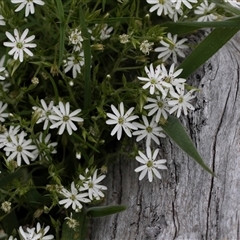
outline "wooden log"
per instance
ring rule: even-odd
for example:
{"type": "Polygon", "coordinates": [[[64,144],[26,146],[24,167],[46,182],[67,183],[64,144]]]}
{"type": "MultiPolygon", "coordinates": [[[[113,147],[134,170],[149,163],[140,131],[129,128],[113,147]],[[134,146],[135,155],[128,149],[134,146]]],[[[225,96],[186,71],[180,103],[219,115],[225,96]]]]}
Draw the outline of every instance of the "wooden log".
{"type": "Polygon", "coordinates": [[[240,32],[234,38],[221,49],[187,81],[201,90],[197,95],[194,112],[182,120],[202,157],[218,176],[216,179],[207,173],[181,150],[168,138],[161,141],[161,158],[167,159],[168,171],[162,171],[162,181],[155,178],[152,184],[146,178],[138,182],[138,175],[133,171],[139,164],[133,159],[120,158],[109,170],[105,183],[108,187],[105,204],[124,204],[128,206],[128,210],[117,215],[92,220],[89,235],[89,240],[168,240],[172,239],[183,240],[213,239],[220,240],[235,240],[240,239],[240,126],[240,83],[240,32]]]}

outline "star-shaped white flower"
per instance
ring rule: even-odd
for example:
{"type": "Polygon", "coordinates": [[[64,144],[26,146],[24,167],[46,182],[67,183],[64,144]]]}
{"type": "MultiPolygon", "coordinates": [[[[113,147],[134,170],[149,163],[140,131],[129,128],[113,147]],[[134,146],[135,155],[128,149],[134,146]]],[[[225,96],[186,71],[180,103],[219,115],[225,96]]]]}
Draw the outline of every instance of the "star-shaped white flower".
{"type": "Polygon", "coordinates": [[[148,174],[148,178],[149,182],[152,182],[153,178],[153,174],[154,175],[158,178],[161,179],[161,176],[158,170],[156,169],[166,169],[168,168],[164,165],[163,164],[167,162],[165,161],[167,160],[163,159],[156,160],[157,156],[159,152],[159,149],[156,149],[152,154],[151,148],[147,146],[146,151],[147,155],[146,155],[140,151],[138,151],[139,155],[140,156],[136,156],[136,160],[142,164],[144,164],[141,166],[136,168],[135,171],[136,172],[141,172],[139,176],[139,180],[141,180],[146,176],[144,175],[148,174]]]}
{"type": "MultiPolygon", "coordinates": [[[[0,134],[0,148],[4,147],[7,143],[11,143],[12,142],[11,137],[12,136],[16,136],[18,133],[20,129],[20,126],[19,125],[15,127],[14,126],[10,126],[9,129],[4,132],[5,133],[0,134]]],[[[25,135],[26,137],[26,134],[25,135]]]]}
{"type": "Polygon", "coordinates": [[[64,205],[64,208],[68,209],[71,205],[73,210],[77,211],[81,209],[82,209],[83,206],[82,206],[81,202],[87,203],[91,201],[86,197],[88,197],[88,193],[79,193],[76,187],[74,182],[72,182],[71,185],[71,191],[66,190],[68,189],[63,188],[61,189],[60,194],[62,194],[67,199],[63,199],[59,201],[60,206],[61,205],[64,205]]]}
{"type": "Polygon", "coordinates": [[[9,114],[10,113],[3,113],[7,107],[9,105],[6,103],[2,103],[4,102],[0,101],[0,122],[5,122],[5,118],[7,118],[9,114]]]}
{"type": "Polygon", "coordinates": [[[240,4],[239,0],[225,0],[223,1],[227,2],[233,6],[237,8],[240,8],[240,4]]]}
{"type": "Polygon", "coordinates": [[[165,14],[163,15],[173,14],[174,12],[172,8],[172,4],[171,0],[162,0],[164,1],[156,0],[147,0],[147,3],[151,4],[155,4],[148,10],[151,12],[158,10],[157,11],[157,15],[160,16],[161,16],[163,12],[165,14]]]}
{"type": "Polygon", "coordinates": [[[75,116],[81,112],[81,109],[78,109],[70,113],[70,104],[68,101],[65,105],[61,102],[59,102],[59,108],[54,106],[53,105],[53,109],[55,113],[55,115],[51,115],[48,117],[52,120],[57,121],[50,126],[51,129],[55,128],[59,128],[58,134],[61,135],[64,131],[66,127],[69,134],[70,135],[72,134],[72,130],[76,132],[77,128],[75,124],[72,122],[83,122],[83,119],[80,117],[75,116]]]}
{"type": "Polygon", "coordinates": [[[156,94],[156,98],[149,98],[148,96],[147,101],[151,103],[146,105],[143,108],[151,111],[148,112],[148,116],[150,116],[154,115],[155,117],[155,121],[158,123],[162,115],[166,120],[168,117],[169,108],[168,101],[170,99],[166,98],[161,97],[163,96],[157,95],[156,94]]]}
{"type": "Polygon", "coordinates": [[[6,144],[5,148],[3,149],[8,157],[7,160],[9,161],[14,159],[17,158],[17,162],[18,166],[21,166],[21,164],[22,158],[26,164],[30,164],[29,157],[32,161],[35,157],[34,154],[31,152],[37,148],[35,145],[31,145],[32,141],[31,139],[27,140],[24,139],[25,135],[26,135],[24,131],[21,132],[21,133],[15,136],[12,135],[10,136],[12,141],[7,143],[6,144]]]}
{"type": "Polygon", "coordinates": [[[133,123],[136,127],[140,129],[141,130],[134,131],[132,135],[137,136],[136,141],[138,142],[145,138],[146,138],[146,146],[150,146],[151,144],[151,140],[152,140],[157,144],[159,145],[160,143],[158,137],[165,137],[165,134],[162,133],[163,129],[160,127],[158,125],[154,117],[152,119],[150,123],[149,122],[146,116],[142,116],[143,122],[145,124],[143,124],[136,122],[133,123]]]}
{"type": "Polygon", "coordinates": [[[33,14],[35,13],[35,9],[34,4],[40,5],[43,6],[45,4],[44,1],[40,0],[12,0],[10,1],[14,4],[20,4],[16,10],[15,11],[15,12],[19,12],[20,11],[25,7],[25,17],[28,17],[29,13],[33,14]]]}
{"type": "Polygon", "coordinates": [[[198,6],[197,7],[195,11],[194,9],[194,13],[197,15],[202,15],[202,16],[198,18],[199,23],[200,22],[213,21],[217,19],[218,17],[212,13],[210,12],[216,7],[215,3],[211,3],[209,4],[207,0],[205,0],[198,6]]]}
{"type": "Polygon", "coordinates": [[[84,180],[83,187],[82,185],[79,189],[80,192],[87,190],[89,195],[90,200],[93,200],[94,197],[96,200],[100,200],[100,196],[102,199],[104,196],[103,190],[107,190],[107,187],[99,184],[106,176],[107,175],[102,175],[98,176],[97,173],[98,170],[95,170],[93,176],[86,178],[82,175],[79,175],[79,177],[83,182],[84,180]]]}
{"type": "Polygon", "coordinates": [[[79,29],[75,29],[73,30],[72,30],[69,36],[69,42],[74,45],[78,45],[81,49],[82,45],[82,42],[83,40],[81,31],[77,30],[79,29]]]}
{"type": "Polygon", "coordinates": [[[110,33],[112,32],[113,28],[114,27],[108,27],[107,23],[106,25],[105,23],[104,25],[100,32],[100,39],[103,40],[104,40],[110,37],[111,36],[110,33]]]}
{"type": "Polygon", "coordinates": [[[72,69],[72,74],[73,78],[76,78],[78,73],[81,73],[81,69],[84,64],[84,53],[83,51],[79,53],[77,50],[76,53],[72,56],[68,57],[67,60],[64,60],[64,72],[66,73],[72,69]]]}
{"type": "Polygon", "coordinates": [[[54,114],[53,106],[54,104],[52,100],[49,104],[48,106],[45,101],[46,100],[41,99],[40,101],[42,106],[42,108],[36,106],[32,107],[35,111],[39,112],[40,116],[36,123],[38,124],[42,122],[44,122],[43,130],[46,130],[49,125],[49,122],[53,124],[55,122],[49,118],[49,116],[54,114]]]}
{"type": "Polygon", "coordinates": [[[170,0],[173,2],[171,3],[176,3],[176,10],[180,9],[183,3],[186,7],[188,7],[186,8],[192,9],[192,5],[188,2],[195,3],[199,2],[196,0],[195,0],[170,0]]]}
{"type": "Polygon", "coordinates": [[[50,230],[50,226],[41,227],[41,224],[38,222],[36,226],[36,235],[40,235],[40,238],[38,239],[43,240],[49,240],[54,239],[54,235],[50,234],[52,235],[46,235],[49,230],[50,230]]]}
{"type": "Polygon", "coordinates": [[[29,228],[27,227],[25,231],[23,230],[22,226],[20,226],[18,231],[21,238],[21,239],[26,240],[39,240],[41,236],[41,234],[36,234],[35,231],[35,227],[31,228],[29,228]]]}
{"type": "Polygon", "coordinates": [[[183,109],[184,115],[187,115],[188,113],[188,109],[192,110],[196,109],[188,102],[191,101],[194,97],[196,97],[191,94],[196,90],[191,90],[185,94],[184,94],[185,92],[184,87],[182,88],[176,88],[177,92],[176,92],[172,89],[170,92],[170,93],[173,98],[173,100],[170,100],[168,103],[171,108],[169,111],[170,115],[171,114],[176,111],[177,113],[177,117],[179,118],[182,111],[183,109]]]}
{"type": "Polygon", "coordinates": [[[134,107],[131,107],[124,115],[124,105],[122,101],[120,104],[120,111],[113,105],[111,105],[111,108],[114,114],[110,113],[107,113],[107,115],[110,119],[106,121],[106,124],[111,125],[117,124],[116,125],[111,132],[111,136],[115,135],[117,132],[117,139],[120,140],[122,135],[122,128],[128,136],[128,137],[132,137],[132,135],[130,129],[137,130],[137,127],[130,122],[138,118],[138,116],[134,115],[131,116],[132,111],[133,113],[134,107]]]}
{"type": "Polygon", "coordinates": [[[50,154],[56,154],[57,152],[55,148],[56,147],[58,143],[56,142],[50,142],[51,135],[50,133],[45,136],[44,136],[42,132],[41,132],[38,139],[36,139],[37,144],[39,148],[39,149],[34,150],[33,153],[35,157],[34,161],[39,155],[39,159],[41,160],[43,159],[49,161],[50,159],[50,154]]]}
{"type": "Polygon", "coordinates": [[[171,33],[169,33],[167,34],[168,42],[166,42],[162,40],[159,42],[164,46],[155,48],[154,52],[160,52],[160,54],[158,56],[159,60],[161,57],[163,61],[165,61],[171,56],[172,56],[173,62],[176,63],[177,63],[177,56],[183,57],[184,59],[185,55],[183,51],[183,50],[188,48],[189,47],[183,44],[184,43],[187,41],[187,38],[184,38],[178,41],[177,40],[177,35],[175,35],[172,37],[171,33]]]}
{"type": "Polygon", "coordinates": [[[27,55],[32,56],[33,56],[33,53],[27,48],[35,48],[37,45],[34,43],[29,43],[36,37],[33,35],[27,38],[27,35],[29,31],[29,29],[25,29],[21,36],[20,35],[19,31],[16,29],[14,29],[14,37],[11,33],[7,32],[6,31],[6,36],[8,37],[11,42],[4,42],[3,45],[7,47],[11,47],[12,48],[8,53],[9,55],[13,55],[13,57],[16,61],[19,57],[20,62],[23,62],[24,55],[24,51],[27,55]]]}
{"type": "Polygon", "coordinates": [[[150,94],[154,94],[157,89],[165,96],[167,95],[166,91],[164,89],[161,84],[162,78],[163,77],[162,72],[160,65],[158,65],[154,70],[153,65],[154,64],[150,64],[149,70],[146,65],[145,67],[145,71],[148,77],[138,77],[139,80],[146,82],[143,86],[142,88],[145,89],[149,88],[149,90],[150,94]]]}
{"type": "Polygon", "coordinates": [[[183,87],[185,82],[186,82],[186,79],[182,78],[178,78],[178,76],[182,73],[183,69],[177,69],[179,70],[175,71],[175,65],[174,63],[170,66],[169,73],[163,64],[161,64],[162,73],[164,77],[163,76],[163,80],[162,85],[170,89],[170,88],[174,87],[178,88],[182,88],[183,87]]]}

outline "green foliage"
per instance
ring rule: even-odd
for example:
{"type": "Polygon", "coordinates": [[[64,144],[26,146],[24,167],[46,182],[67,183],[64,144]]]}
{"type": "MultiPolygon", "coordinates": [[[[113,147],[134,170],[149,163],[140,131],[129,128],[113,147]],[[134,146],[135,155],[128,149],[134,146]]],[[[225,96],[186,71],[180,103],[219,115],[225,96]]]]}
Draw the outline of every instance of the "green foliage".
{"type": "MultiPolygon", "coordinates": [[[[134,108],[130,115],[151,116],[145,107],[150,98],[159,97],[165,98],[160,90],[150,94],[147,86],[143,87],[144,82],[139,77],[147,79],[151,63],[156,74],[156,67],[169,69],[175,59],[171,58],[158,57],[154,49],[163,46],[162,41],[169,45],[171,51],[176,43],[168,37],[168,33],[178,34],[177,39],[186,38],[204,28],[214,28],[208,36],[196,46],[190,43],[191,53],[185,59],[179,58],[175,67],[182,70],[180,77],[186,78],[201,66],[229,40],[240,28],[240,10],[226,3],[215,1],[216,5],[210,12],[218,16],[217,21],[207,22],[199,22],[194,10],[202,3],[195,4],[191,10],[182,5],[183,15],[179,15],[179,21],[174,22],[166,15],[159,16],[154,12],[150,14],[149,10],[151,6],[146,1],[134,0],[47,0],[43,6],[34,3],[35,13],[25,16],[25,8],[19,11],[15,11],[19,5],[8,1],[0,1],[0,14],[6,23],[0,26],[0,56],[7,55],[0,62],[0,77],[5,77],[0,86],[0,101],[2,105],[8,104],[7,108],[0,112],[0,157],[0,200],[0,227],[7,234],[18,235],[19,226],[34,228],[37,223],[52,227],[48,234],[53,234],[55,239],[86,239],[89,218],[100,217],[119,213],[127,208],[122,205],[104,206],[105,187],[101,182],[107,173],[109,164],[113,164],[115,159],[122,155],[126,155],[130,158],[137,156],[138,150],[142,150],[140,144],[130,142],[124,135],[124,127],[120,143],[112,132],[114,125],[105,124],[113,114],[117,115],[115,108],[119,110],[120,103],[124,103],[124,114],[130,109],[134,108]],[[23,61],[9,54],[12,48],[9,44],[16,35],[16,30],[21,37],[26,28],[30,29],[26,37],[34,36],[30,42],[30,46],[24,48],[23,61]],[[24,151],[23,144],[28,140],[32,143],[26,158],[21,155],[24,151]],[[66,107],[59,126],[54,125],[57,121],[62,105],[66,107]],[[60,201],[66,199],[72,203],[68,206],[60,201]],[[17,131],[12,137],[9,133],[11,128],[17,131]],[[49,105],[51,109],[43,109],[44,104],[49,105]],[[72,116],[74,124],[73,128],[69,122],[72,116]],[[45,125],[44,116],[49,120],[45,125]],[[6,149],[15,146],[15,150],[6,149]],[[131,146],[130,153],[125,152],[131,146]],[[16,155],[9,157],[15,151],[16,155]],[[27,51],[28,47],[32,54],[27,51]],[[71,135],[69,128],[73,131],[71,135]],[[81,204],[75,206],[76,202],[81,204]],[[36,47],[31,46],[32,42],[36,47]],[[62,125],[64,129],[61,133],[62,125]]],[[[215,175],[200,156],[179,120],[175,118],[177,111],[173,111],[164,124],[159,124],[173,141],[205,170],[214,176],[215,175]]],[[[177,99],[178,86],[174,84],[166,91],[166,99],[177,99]],[[175,97],[171,97],[171,91],[175,91],[175,97]]],[[[186,92],[193,93],[197,88],[188,82],[183,84],[186,92]]],[[[164,73],[161,79],[168,87],[172,79],[164,73]]],[[[117,116],[117,123],[122,126],[128,116],[117,116]]],[[[26,44],[26,39],[18,41],[17,50],[21,49],[22,44],[26,44]]],[[[152,84],[157,80],[153,78],[148,80],[152,84]]],[[[178,105],[184,100],[180,96],[178,105]]]]}

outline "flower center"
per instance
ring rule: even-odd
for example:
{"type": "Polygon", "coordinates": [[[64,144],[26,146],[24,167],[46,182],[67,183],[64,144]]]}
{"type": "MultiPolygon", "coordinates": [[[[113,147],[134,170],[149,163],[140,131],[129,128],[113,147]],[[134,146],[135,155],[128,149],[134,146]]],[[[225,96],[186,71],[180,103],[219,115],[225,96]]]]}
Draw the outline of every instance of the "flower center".
{"type": "Polygon", "coordinates": [[[46,117],[47,117],[52,114],[51,111],[46,111],[45,113],[46,117]]]}
{"type": "Polygon", "coordinates": [[[70,199],[73,201],[77,200],[76,199],[75,195],[71,195],[70,199]]]}
{"type": "Polygon", "coordinates": [[[19,144],[17,147],[17,151],[20,152],[22,152],[23,149],[22,148],[19,144]]]}
{"type": "Polygon", "coordinates": [[[66,122],[70,119],[69,116],[65,115],[64,117],[63,115],[63,121],[66,122]]]}
{"type": "Polygon", "coordinates": [[[157,104],[159,108],[163,108],[164,106],[163,102],[159,101],[157,104]]]}
{"type": "Polygon", "coordinates": [[[148,126],[146,129],[147,132],[150,133],[152,132],[152,127],[148,126]]]}
{"type": "Polygon", "coordinates": [[[179,103],[183,103],[184,99],[182,96],[180,97],[179,98],[179,103]]]}
{"type": "Polygon", "coordinates": [[[159,0],[159,4],[162,4],[162,6],[165,2],[165,0],[159,0]]]}
{"type": "Polygon", "coordinates": [[[150,81],[151,84],[157,84],[157,80],[155,78],[151,78],[150,81]]]}
{"type": "Polygon", "coordinates": [[[23,47],[23,43],[21,42],[17,42],[16,47],[20,49],[24,48],[23,47]]]}
{"type": "Polygon", "coordinates": [[[169,48],[170,50],[174,50],[175,48],[175,44],[169,44],[169,48]]]}
{"type": "Polygon", "coordinates": [[[124,118],[123,117],[119,117],[118,122],[118,123],[122,125],[124,122],[124,118]]]}
{"type": "Polygon", "coordinates": [[[89,188],[93,188],[93,186],[94,186],[92,182],[89,182],[88,184],[89,188]]]}
{"type": "Polygon", "coordinates": [[[148,160],[147,164],[146,164],[148,168],[152,168],[153,166],[153,161],[152,160],[148,160]]]}

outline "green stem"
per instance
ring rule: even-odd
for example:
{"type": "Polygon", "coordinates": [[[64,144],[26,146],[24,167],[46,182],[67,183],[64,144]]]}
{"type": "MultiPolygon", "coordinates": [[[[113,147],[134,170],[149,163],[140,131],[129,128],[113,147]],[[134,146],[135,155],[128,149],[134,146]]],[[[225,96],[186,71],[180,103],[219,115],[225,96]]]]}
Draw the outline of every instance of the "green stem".
{"type": "Polygon", "coordinates": [[[79,5],[79,10],[80,22],[82,31],[84,38],[83,44],[84,54],[84,70],[83,74],[84,84],[84,109],[85,109],[89,108],[91,100],[91,88],[90,90],[91,82],[91,49],[89,35],[86,23],[85,23],[83,11],[81,5],[79,5]]]}

